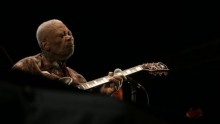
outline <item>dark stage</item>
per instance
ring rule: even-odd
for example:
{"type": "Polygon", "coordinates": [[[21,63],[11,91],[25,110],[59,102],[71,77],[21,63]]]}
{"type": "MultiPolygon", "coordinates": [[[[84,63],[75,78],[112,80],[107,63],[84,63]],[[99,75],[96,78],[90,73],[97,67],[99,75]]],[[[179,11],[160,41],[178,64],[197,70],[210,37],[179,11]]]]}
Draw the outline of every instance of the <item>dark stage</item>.
{"type": "MultiPolygon", "coordinates": [[[[130,3],[128,4],[107,4],[90,6],[90,4],[85,5],[81,4],[79,6],[75,4],[67,9],[42,9],[46,12],[37,12],[34,8],[28,7],[14,11],[10,11],[8,15],[1,19],[3,27],[1,40],[0,44],[2,53],[1,66],[5,70],[10,69],[14,63],[24,57],[36,54],[40,52],[35,35],[37,28],[40,23],[49,19],[56,18],[61,20],[67,25],[74,35],[75,41],[75,51],[73,55],[66,64],[85,76],[88,80],[92,80],[107,75],[109,71],[113,71],[117,68],[125,69],[145,63],[158,62],[163,62],[170,69],[167,76],[155,76],[148,73],[148,71],[143,71],[129,75],[147,89],[146,90],[149,97],[148,100],[145,93],[142,89],[137,89],[137,97],[135,105],[139,108],[145,109],[149,101],[149,108],[146,110],[159,119],[174,123],[188,124],[191,123],[210,123],[216,120],[219,106],[218,102],[219,92],[217,85],[219,83],[220,55],[220,30],[219,9],[217,5],[213,3],[177,3],[177,5],[166,3],[134,4],[130,3]],[[190,119],[186,117],[186,112],[191,108],[199,108],[203,111],[203,116],[197,119],[190,119]]],[[[130,102],[130,84],[124,84],[126,95],[127,102],[130,102]]]]}

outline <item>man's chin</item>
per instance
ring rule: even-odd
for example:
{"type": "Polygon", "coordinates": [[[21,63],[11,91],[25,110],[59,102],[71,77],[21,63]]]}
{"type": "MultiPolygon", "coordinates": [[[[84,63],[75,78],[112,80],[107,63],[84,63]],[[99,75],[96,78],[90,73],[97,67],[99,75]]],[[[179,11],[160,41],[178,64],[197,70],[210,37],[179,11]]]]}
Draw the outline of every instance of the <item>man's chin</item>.
{"type": "Polygon", "coordinates": [[[59,58],[63,60],[66,60],[70,58],[73,54],[73,52],[70,53],[61,55],[59,58]]]}

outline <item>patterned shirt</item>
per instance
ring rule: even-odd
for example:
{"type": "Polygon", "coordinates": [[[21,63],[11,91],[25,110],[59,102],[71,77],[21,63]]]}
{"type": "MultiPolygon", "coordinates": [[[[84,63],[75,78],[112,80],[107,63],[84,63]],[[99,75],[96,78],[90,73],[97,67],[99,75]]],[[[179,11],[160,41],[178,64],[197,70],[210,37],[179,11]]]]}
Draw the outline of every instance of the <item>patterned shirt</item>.
{"type": "Polygon", "coordinates": [[[16,69],[29,73],[36,75],[40,75],[45,76],[45,77],[50,79],[57,80],[61,79],[63,77],[71,77],[73,81],[72,80],[72,84],[78,84],[87,82],[85,78],[80,74],[78,73],[74,70],[70,68],[63,64],[64,65],[57,63],[52,63],[47,60],[43,55],[44,54],[39,53],[39,54],[32,56],[26,57],[17,62],[12,68],[12,69],[16,69]]]}

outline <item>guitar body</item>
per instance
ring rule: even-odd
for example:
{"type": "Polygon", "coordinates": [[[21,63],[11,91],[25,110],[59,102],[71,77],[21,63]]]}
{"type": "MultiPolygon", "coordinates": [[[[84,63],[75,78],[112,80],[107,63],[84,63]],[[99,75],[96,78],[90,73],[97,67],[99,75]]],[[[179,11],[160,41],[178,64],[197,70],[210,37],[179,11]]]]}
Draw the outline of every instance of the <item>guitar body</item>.
{"type": "Polygon", "coordinates": [[[120,89],[112,94],[112,96],[121,101],[125,100],[124,99],[124,91],[122,87],[120,89]]]}

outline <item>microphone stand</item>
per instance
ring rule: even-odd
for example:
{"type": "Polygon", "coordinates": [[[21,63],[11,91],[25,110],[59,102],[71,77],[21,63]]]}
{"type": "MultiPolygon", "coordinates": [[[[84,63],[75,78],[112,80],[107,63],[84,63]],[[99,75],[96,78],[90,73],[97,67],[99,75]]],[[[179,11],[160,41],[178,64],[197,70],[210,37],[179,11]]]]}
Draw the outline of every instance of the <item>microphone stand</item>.
{"type": "Polygon", "coordinates": [[[145,93],[147,98],[147,107],[149,107],[149,97],[147,92],[145,88],[139,83],[135,80],[128,76],[126,76],[129,84],[130,84],[131,92],[131,101],[135,103],[136,103],[137,88],[139,88],[143,90],[144,90],[145,93]]]}
{"type": "MultiPolygon", "coordinates": [[[[136,100],[137,88],[142,88],[140,89],[144,90],[145,93],[147,98],[147,107],[149,107],[149,98],[148,94],[146,90],[143,86],[133,79],[131,77],[127,76],[126,75],[128,83],[130,84],[131,92],[131,101],[135,103],[136,103],[136,100]]],[[[118,68],[114,70],[114,73],[118,73],[122,71],[120,68],[118,68]]]]}
{"type": "Polygon", "coordinates": [[[137,90],[136,85],[135,85],[130,81],[127,82],[130,84],[131,94],[131,101],[135,103],[136,103],[136,98],[137,90]]]}

